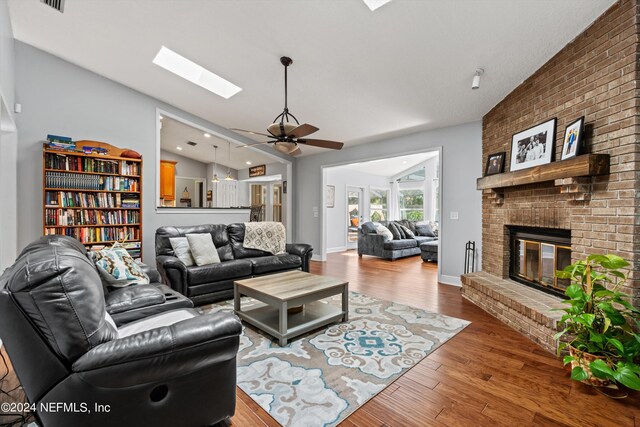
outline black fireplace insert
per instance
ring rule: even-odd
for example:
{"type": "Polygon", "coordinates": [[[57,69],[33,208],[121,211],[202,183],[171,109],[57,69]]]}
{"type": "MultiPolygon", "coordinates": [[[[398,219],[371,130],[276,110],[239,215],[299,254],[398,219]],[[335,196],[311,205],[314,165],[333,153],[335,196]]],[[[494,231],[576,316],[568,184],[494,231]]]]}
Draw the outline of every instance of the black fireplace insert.
{"type": "Polygon", "coordinates": [[[568,279],[559,279],[555,277],[555,271],[560,270],[571,264],[571,230],[545,228],[514,226],[508,226],[510,241],[510,251],[509,274],[511,279],[524,284],[558,296],[564,296],[564,291],[569,284],[568,279]]]}

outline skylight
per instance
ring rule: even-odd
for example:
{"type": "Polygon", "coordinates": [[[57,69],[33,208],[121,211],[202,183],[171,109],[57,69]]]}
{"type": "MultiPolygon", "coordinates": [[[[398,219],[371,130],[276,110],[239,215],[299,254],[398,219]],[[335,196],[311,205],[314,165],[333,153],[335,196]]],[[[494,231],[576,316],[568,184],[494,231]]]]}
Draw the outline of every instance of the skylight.
{"type": "Polygon", "coordinates": [[[391,1],[392,0],[363,0],[363,1],[371,11],[374,11],[380,7],[391,1]]]}
{"type": "Polygon", "coordinates": [[[162,46],[153,61],[153,63],[189,81],[222,97],[228,99],[243,89],[188,59],[169,49],[164,46],[162,46]]]}

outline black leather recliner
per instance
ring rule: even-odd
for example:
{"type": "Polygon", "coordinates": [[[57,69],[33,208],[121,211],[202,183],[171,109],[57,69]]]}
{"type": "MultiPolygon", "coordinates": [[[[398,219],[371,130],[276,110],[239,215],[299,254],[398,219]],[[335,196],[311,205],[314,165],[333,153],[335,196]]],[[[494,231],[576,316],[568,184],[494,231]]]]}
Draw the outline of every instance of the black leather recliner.
{"type": "Polygon", "coordinates": [[[295,243],[286,245],[285,253],[277,255],[254,249],[243,248],[245,229],[244,223],[226,224],[211,224],[191,226],[165,226],[157,229],[155,238],[157,266],[165,283],[192,300],[197,305],[233,298],[233,281],[291,270],[309,271],[309,264],[313,251],[312,247],[307,244],[295,243]],[[187,267],[176,257],[170,242],[170,237],[182,237],[188,234],[203,234],[210,233],[221,262],[217,264],[187,267]]]}
{"type": "MultiPolygon", "coordinates": [[[[103,288],[105,295],[106,309],[118,326],[146,317],[163,312],[180,308],[193,308],[193,302],[178,292],[163,284],[159,273],[156,269],[145,264],[139,264],[149,278],[150,283],[146,285],[138,285],[115,289],[103,288]]],[[[32,250],[52,245],[70,248],[84,254],[93,262],[93,252],[88,252],[84,245],[73,237],[62,235],[47,235],[31,243],[22,251],[21,255],[32,250]]]]}
{"type": "Polygon", "coordinates": [[[44,427],[153,425],[158,426],[208,426],[233,416],[235,408],[236,358],[242,324],[230,313],[203,315],[189,308],[168,311],[138,320],[117,328],[106,311],[103,290],[95,266],[81,250],[63,245],[34,244],[26,248],[13,265],[0,276],[0,336],[29,401],[37,407],[36,416],[44,427]]]}

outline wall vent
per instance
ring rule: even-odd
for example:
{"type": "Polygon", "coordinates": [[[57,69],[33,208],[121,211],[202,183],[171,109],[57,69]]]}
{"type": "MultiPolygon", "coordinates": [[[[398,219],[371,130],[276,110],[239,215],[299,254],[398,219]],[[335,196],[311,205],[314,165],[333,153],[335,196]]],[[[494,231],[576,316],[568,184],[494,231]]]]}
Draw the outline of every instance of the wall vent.
{"type": "Polygon", "coordinates": [[[197,144],[197,143],[192,141],[188,141],[187,143],[188,145],[193,146],[195,147],[197,144]]]}
{"type": "Polygon", "coordinates": [[[57,10],[62,13],[64,12],[64,8],[65,0],[40,0],[41,2],[42,3],[47,5],[57,10]]]}

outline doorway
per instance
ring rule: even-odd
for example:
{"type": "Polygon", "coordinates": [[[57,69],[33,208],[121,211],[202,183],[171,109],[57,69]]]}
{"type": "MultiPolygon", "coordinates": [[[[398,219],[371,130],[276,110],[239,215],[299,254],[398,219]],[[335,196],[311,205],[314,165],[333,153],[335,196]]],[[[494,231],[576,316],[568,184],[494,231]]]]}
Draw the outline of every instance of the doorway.
{"type": "Polygon", "coordinates": [[[363,201],[364,193],[363,188],[357,187],[353,187],[347,186],[347,204],[346,202],[347,227],[346,234],[347,232],[347,249],[356,249],[358,240],[358,228],[363,220],[363,201]]]}

